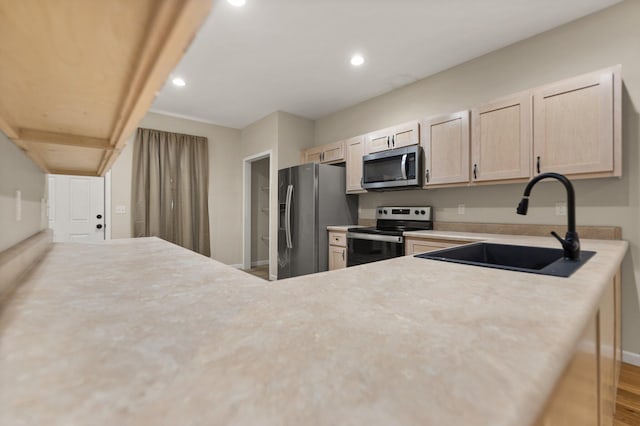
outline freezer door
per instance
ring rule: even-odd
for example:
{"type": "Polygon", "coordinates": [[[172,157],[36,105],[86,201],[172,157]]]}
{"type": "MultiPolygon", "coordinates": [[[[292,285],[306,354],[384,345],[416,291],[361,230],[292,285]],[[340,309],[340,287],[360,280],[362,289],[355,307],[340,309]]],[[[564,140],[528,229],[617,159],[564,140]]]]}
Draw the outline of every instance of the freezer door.
{"type": "Polygon", "coordinates": [[[316,230],[318,226],[318,164],[305,164],[291,169],[291,183],[293,187],[290,210],[291,221],[290,225],[291,235],[290,262],[290,276],[298,276],[318,272],[318,244],[316,230]]]}
{"type": "Polygon", "coordinates": [[[287,196],[291,183],[291,168],[279,170],[278,177],[278,252],[277,263],[278,267],[277,275],[278,279],[291,277],[291,253],[287,246],[287,232],[288,228],[287,215],[288,211],[287,196]]]}

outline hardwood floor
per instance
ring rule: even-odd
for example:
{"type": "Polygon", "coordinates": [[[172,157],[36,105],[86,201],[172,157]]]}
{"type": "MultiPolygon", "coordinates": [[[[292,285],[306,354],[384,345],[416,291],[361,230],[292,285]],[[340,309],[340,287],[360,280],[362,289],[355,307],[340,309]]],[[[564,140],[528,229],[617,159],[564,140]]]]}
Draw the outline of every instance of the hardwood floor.
{"type": "Polygon", "coordinates": [[[616,410],[614,426],[640,426],[640,367],[634,366],[626,363],[622,363],[621,367],[616,404],[616,410]]]}
{"type": "Polygon", "coordinates": [[[246,272],[253,275],[263,279],[265,280],[269,280],[269,266],[267,265],[263,265],[265,266],[261,266],[255,267],[244,271],[246,272]]]}

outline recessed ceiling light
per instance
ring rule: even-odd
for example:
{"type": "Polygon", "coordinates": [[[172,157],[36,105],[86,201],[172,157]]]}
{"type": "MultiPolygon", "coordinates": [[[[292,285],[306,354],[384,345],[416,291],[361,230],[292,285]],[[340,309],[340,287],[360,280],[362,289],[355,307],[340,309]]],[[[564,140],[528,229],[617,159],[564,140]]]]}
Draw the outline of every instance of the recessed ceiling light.
{"type": "Polygon", "coordinates": [[[350,63],[354,66],[361,66],[365,61],[364,57],[362,55],[358,54],[354,54],[351,58],[350,63]]]}
{"type": "Polygon", "coordinates": [[[175,86],[182,87],[186,86],[186,84],[185,80],[179,77],[176,77],[172,79],[172,82],[175,86]]]}
{"type": "Polygon", "coordinates": [[[227,0],[227,2],[233,6],[237,7],[241,7],[245,5],[246,1],[247,0],[227,0]]]}

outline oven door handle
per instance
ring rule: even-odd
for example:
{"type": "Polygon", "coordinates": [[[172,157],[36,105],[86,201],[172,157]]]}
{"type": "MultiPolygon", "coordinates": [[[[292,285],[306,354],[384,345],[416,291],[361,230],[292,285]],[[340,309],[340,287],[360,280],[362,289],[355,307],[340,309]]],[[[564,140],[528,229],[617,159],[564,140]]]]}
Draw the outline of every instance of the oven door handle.
{"type": "Polygon", "coordinates": [[[403,237],[401,236],[382,235],[374,234],[368,234],[356,232],[347,232],[347,239],[358,239],[365,240],[386,242],[399,243],[403,243],[403,237]]]}
{"type": "Polygon", "coordinates": [[[401,163],[401,168],[402,178],[403,180],[407,180],[406,162],[407,162],[407,154],[403,154],[402,156],[401,163]]]}

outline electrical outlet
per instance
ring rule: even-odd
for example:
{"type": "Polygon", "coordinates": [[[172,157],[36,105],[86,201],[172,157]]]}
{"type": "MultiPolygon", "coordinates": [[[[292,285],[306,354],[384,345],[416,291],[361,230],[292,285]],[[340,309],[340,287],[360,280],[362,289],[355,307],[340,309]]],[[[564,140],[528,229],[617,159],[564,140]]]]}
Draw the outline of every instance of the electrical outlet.
{"type": "Polygon", "coordinates": [[[458,204],[458,214],[460,215],[464,215],[465,213],[465,204],[458,204]]]}
{"type": "Polygon", "coordinates": [[[118,205],[117,207],[116,205],[115,212],[117,214],[126,214],[126,206],[122,205],[118,205]]]}
{"type": "Polygon", "coordinates": [[[22,211],[22,205],[21,192],[20,190],[16,190],[16,221],[21,221],[22,211]]]}
{"type": "Polygon", "coordinates": [[[556,216],[566,216],[567,214],[567,210],[566,203],[560,202],[555,204],[555,212],[556,216]]]}

